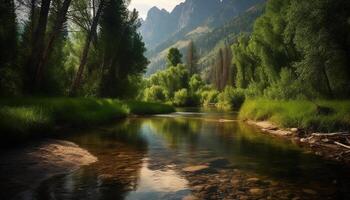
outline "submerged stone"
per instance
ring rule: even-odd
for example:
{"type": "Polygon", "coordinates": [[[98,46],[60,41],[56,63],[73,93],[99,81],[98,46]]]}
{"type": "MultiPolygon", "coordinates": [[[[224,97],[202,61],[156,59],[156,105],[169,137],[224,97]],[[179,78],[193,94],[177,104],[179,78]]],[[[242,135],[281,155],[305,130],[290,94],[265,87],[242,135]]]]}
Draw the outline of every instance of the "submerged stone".
{"type": "Polygon", "coordinates": [[[253,195],[262,195],[264,191],[262,189],[256,188],[251,188],[253,189],[249,189],[249,192],[253,195]]]}
{"type": "Polygon", "coordinates": [[[181,169],[185,172],[194,173],[204,172],[208,170],[209,168],[209,166],[205,165],[199,165],[195,166],[191,166],[181,169]]]}

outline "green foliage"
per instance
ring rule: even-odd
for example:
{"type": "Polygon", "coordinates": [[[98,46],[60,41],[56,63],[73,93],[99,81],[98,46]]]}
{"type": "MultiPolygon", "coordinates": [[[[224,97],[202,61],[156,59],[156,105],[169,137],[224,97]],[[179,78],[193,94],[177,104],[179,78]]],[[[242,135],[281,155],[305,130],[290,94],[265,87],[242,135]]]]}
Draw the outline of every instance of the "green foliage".
{"type": "Polygon", "coordinates": [[[184,106],[188,105],[189,101],[189,93],[187,89],[184,88],[180,90],[175,93],[173,102],[174,102],[175,105],[180,106],[184,106]]]}
{"type": "Polygon", "coordinates": [[[205,85],[204,81],[202,79],[199,74],[195,74],[190,78],[189,85],[190,93],[193,94],[195,94],[201,90],[205,85]]]}
{"type": "Polygon", "coordinates": [[[144,55],[146,49],[138,30],[140,23],[137,12],[127,10],[128,1],[112,0],[97,1],[93,6],[95,11],[100,10],[99,18],[92,16],[90,3],[84,0],[63,2],[57,1],[44,1],[40,2],[30,1],[25,5],[27,9],[22,10],[19,18],[23,21],[17,34],[17,27],[15,7],[15,0],[5,0],[0,6],[0,43],[2,47],[0,54],[0,96],[18,95],[63,96],[68,95],[76,76],[79,66],[85,66],[85,70],[82,70],[79,91],[75,94],[79,96],[97,96],[127,98],[134,98],[141,87],[139,81],[146,68],[148,61],[144,55]],[[74,10],[67,18],[63,5],[69,6],[69,10],[74,10]],[[83,55],[85,45],[90,43],[87,58],[83,55]],[[94,31],[92,25],[96,18],[99,31],[94,31]],[[99,6],[102,1],[104,6],[99,6]]]}
{"type": "Polygon", "coordinates": [[[141,37],[137,30],[140,25],[137,12],[135,10],[129,14],[129,12],[124,1],[113,0],[109,0],[106,5],[102,15],[101,24],[100,46],[99,49],[102,56],[99,63],[103,63],[102,69],[103,69],[101,82],[100,83],[100,96],[107,97],[122,97],[126,94],[122,90],[126,88],[132,84],[128,81],[129,75],[140,75],[145,71],[148,61],[144,55],[146,49],[141,37]]]}
{"type": "Polygon", "coordinates": [[[168,95],[166,90],[160,86],[156,85],[152,85],[151,87],[145,89],[144,92],[144,100],[148,102],[165,102],[167,99],[168,95]]]}
{"type": "Polygon", "coordinates": [[[17,65],[18,53],[17,47],[18,39],[16,18],[15,9],[15,5],[13,0],[5,0],[0,3],[0,96],[6,96],[18,94],[20,91],[20,86],[21,82],[19,78],[20,71],[17,65]]]}
{"type": "Polygon", "coordinates": [[[218,98],[219,92],[217,90],[213,89],[208,89],[210,90],[203,90],[200,94],[200,101],[203,106],[207,106],[214,105],[218,102],[218,98]]]}
{"type": "Polygon", "coordinates": [[[174,48],[170,48],[167,56],[167,66],[177,66],[177,65],[182,63],[182,55],[179,50],[180,49],[174,48]]]}
{"type": "Polygon", "coordinates": [[[232,61],[236,68],[235,83],[235,85],[239,88],[247,88],[249,83],[253,80],[255,80],[255,76],[254,72],[256,67],[256,62],[253,55],[252,51],[249,47],[249,38],[248,36],[243,34],[238,38],[238,42],[234,44],[233,44],[232,48],[233,56],[233,61],[232,61]]]}
{"type": "Polygon", "coordinates": [[[52,129],[57,126],[77,126],[82,127],[101,124],[104,123],[109,122],[114,119],[125,117],[129,114],[156,114],[169,113],[174,111],[173,107],[156,103],[150,103],[131,101],[122,101],[110,99],[84,98],[23,98],[21,99],[16,98],[12,99],[0,99],[0,131],[6,139],[24,139],[42,134],[47,134],[47,132],[52,132],[52,129]]]}
{"type": "Polygon", "coordinates": [[[229,86],[225,88],[223,92],[221,92],[218,96],[218,102],[216,106],[220,109],[227,110],[239,110],[239,109],[244,102],[245,100],[245,94],[243,90],[241,89],[236,89],[230,86],[229,86]]]}
{"type": "Polygon", "coordinates": [[[168,68],[165,70],[160,71],[153,75],[149,78],[149,84],[150,86],[155,85],[157,85],[163,88],[167,91],[167,95],[168,99],[172,99],[174,97],[174,93],[179,90],[183,88],[188,88],[189,78],[189,73],[188,71],[184,65],[179,65],[177,66],[172,66],[168,68]]]}
{"type": "Polygon", "coordinates": [[[291,2],[287,15],[288,24],[286,30],[286,40],[294,43],[297,50],[300,55],[301,59],[297,61],[294,65],[298,74],[300,79],[306,84],[312,88],[323,97],[349,97],[350,91],[350,71],[349,66],[350,60],[349,25],[350,1],[336,0],[332,1],[318,0],[312,2],[305,0],[298,0],[291,2]]]}
{"type": "Polygon", "coordinates": [[[281,101],[265,99],[257,99],[253,100],[246,100],[239,112],[239,119],[268,120],[282,127],[295,127],[313,131],[321,131],[326,132],[348,130],[350,127],[350,101],[317,101],[313,102],[300,100],[281,101]],[[318,112],[317,105],[323,107],[330,108],[333,112],[326,114],[318,112]]]}
{"type": "Polygon", "coordinates": [[[263,92],[265,92],[265,97],[272,99],[279,99],[283,100],[294,99],[305,99],[310,98],[315,95],[313,94],[307,90],[307,88],[303,85],[301,81],[296,79],[296,76],[292,70],[287,68],[283,68],[280,73],[280,78],[263,92]]]}
{"type": "Polygon", "coordinates": [[[4,137],[5,135],[5,139],[11,137],[10,133],[11,134],[17,134],[18,139],[23,139],[31,132],[35,132],[39,133],[42,131],[48,130],[52,128],[53,120],[51,116],[40,107],[35,106],[15,107],[4,106],[0,110],[0,129],[4,137]]]}
{"type": "Polygon", "coordinates": [[[273,0],[268,1],[265,14],[255,21],[253,34],[249,37],[243,34],[232,47],[234,54],[233,62],[236,68],[236,86],[240,88],[248,88],[249,96],[262,96],[262,94],[270,98],[276,99],[319,98],[345,98],[349,97],[350,92],[349,88],[350,84],[349,55],[350,55],[349,28],[348,20],[350,11],[350,2],[340,0],[332,1],[316,0],[318,1],[299,0],[293,1],[287,0],[273,0]],[[337,13],[336,17],[333,13],[337,13]]]}

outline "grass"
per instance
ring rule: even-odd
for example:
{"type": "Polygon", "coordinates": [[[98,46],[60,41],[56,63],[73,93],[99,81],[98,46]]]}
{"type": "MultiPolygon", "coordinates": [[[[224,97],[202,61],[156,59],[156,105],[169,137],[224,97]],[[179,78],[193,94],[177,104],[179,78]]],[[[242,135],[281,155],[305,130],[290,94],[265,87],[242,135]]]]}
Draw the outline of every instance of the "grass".
{"type": "Polygon", "coordinates": [[[109,122],[117,119],[126,117],[130,114],[156,114],[169,113],[174,111],[173,106],[151,103],[132,101],[122,101],[111,99],[83,98],[17,98],[13,99],[0,99],[0,132],[4,139],[23,139],[44,134],[45,135],[53,130],[57,126],[65,126],[82,127],[96,125],[109,122]]]}
{"type": "Polygon", "coordinates": [[[251,99],[245,101],[239,112],[239,119],[250,119],[258,121],[267,120],[272,122],[281,127],[296,127],[305,129],[309,131],[331,132],[338,131],[348,131],[350,128],[350,101],[322,100],[318,100],[314,102],[308,101],[292,100],[294,101],[282,101],[262,99],[251,99]],[[330,108],[330,112],[320,112],[317,108],[316,104],[322,107],[330,108]]]}

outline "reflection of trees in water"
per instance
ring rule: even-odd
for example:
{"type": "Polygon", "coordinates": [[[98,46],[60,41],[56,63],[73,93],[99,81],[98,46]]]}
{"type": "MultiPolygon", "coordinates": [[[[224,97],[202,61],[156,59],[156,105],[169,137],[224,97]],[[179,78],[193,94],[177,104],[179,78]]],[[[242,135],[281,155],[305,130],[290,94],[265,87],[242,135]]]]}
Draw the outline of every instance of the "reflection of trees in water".
{"type": "Polygon", "coordinates": [[[133,121],[127,120],[114,127],[109,127],[98,130],[90,131],[83,134],[78,134],[70,139],[87,150],[98,158],[98,162],[83,168],[69,175],[56,177],[43,183],[38,192],[39,199],[122,199],[130,191],[136,189],[140,171],[147,148],[147,144],[140,134],[140,125],[139,121],[133,121]]]}
{"type": "Polygon", "coordinates": [[[150,127],[156,134],[161,136],[166,141],[170,148],[176,149],[184,145],[189,145],[196,146],[200,130],[202,126],[200,120],[194,120],[183,118],[158,118],[156,119],[152,119],[147,121],[150,127]]]}

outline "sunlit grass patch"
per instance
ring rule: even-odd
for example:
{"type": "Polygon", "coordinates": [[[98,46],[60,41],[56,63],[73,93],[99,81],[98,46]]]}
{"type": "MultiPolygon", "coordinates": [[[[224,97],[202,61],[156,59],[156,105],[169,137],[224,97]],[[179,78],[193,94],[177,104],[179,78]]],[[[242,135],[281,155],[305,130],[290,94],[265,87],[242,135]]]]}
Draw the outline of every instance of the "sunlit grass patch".
{"type": "Polygon", "coordinates": [[[10,137],[10,134],[16,134],[23,139],[29,132],[34,133],[38,133],[43,131],[48,130],[52,127],[53,123],[53,119],[51,115],[41,107],[34,106],[28,107],[30,106],[22,107],[11,107],[5,106],[0,109],[0,132],[6,137],[10,137]]]}
{"type": "Polygon", "coordinates": [[[331,101],[321,100],[312,102],[308,101],[292,100],[294,101],[280,101],[264,99],[257,99],[253,100],[247,100],[243,105],[239,113],[239,119],[266,120],[268,120],[282,127],[297,127],[315,131],[322,131],[327,132],[349,130],[350,126],[350,101],[331,101]],[[330,113],[320,113],[317,107],[325,107],[330,109],[330,113]]]}
{"type": "Polygon", "coordinates": [[[97,125],[110,122],[117,119],[126,117],[129,114],[156,114],[169,113],[174,111],[172,106],[155,103],[135,102],[121,101],[113,99],[83,98],[16,98],[14,99],[0,99],[0,133],[4,136],[11,138],[24,138],[33,136],[45,132],[51,132],[55,126],[67,126],[88,127],[92,125],[97,125]]]}

